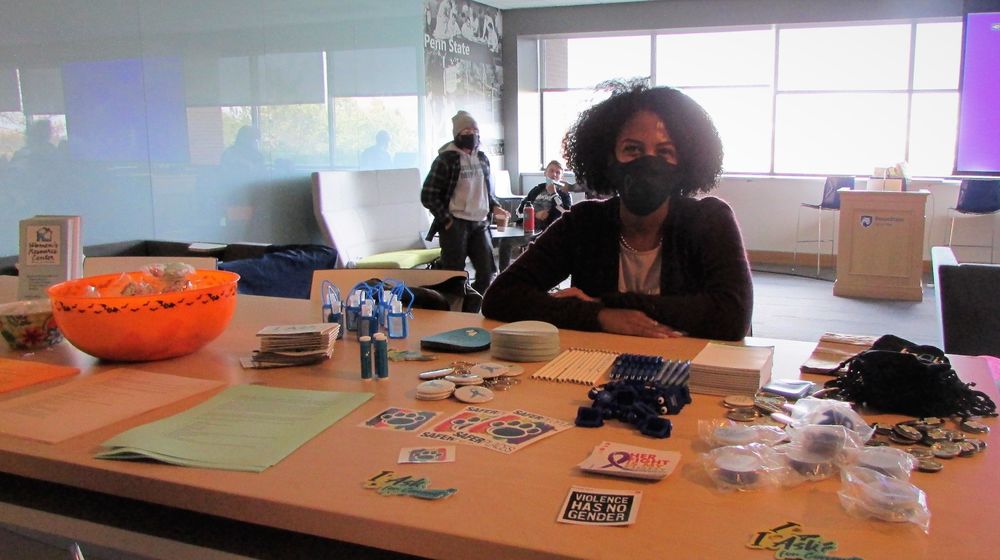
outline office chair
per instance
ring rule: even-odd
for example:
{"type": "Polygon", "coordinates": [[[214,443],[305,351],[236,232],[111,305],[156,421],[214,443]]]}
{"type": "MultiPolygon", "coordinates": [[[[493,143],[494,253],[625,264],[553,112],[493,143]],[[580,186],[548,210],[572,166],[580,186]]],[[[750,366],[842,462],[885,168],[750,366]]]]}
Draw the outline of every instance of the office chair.
{"type": "Polygon", "coordinates": [[[823,243],[829,243],[831,260],[834,254],[836,236],[837,214],[840,208],[840,196],[839,189],[844,188],[853,190],[855,186],[855,177],[836,176],[827,178],[824,187],[823,196],[820,204],[801,203],[798,212],[796,226],[796,238],[793,253],[792,271],[794,272],[797,264],[797,251],[800,243],[816,243],[816,277],[820,277],[822,249],[823,243]],[[817,235],[815,239],[804,239],[799,237],[802,212],[804,210],[818,210],[820,214],[817,223],[817,235]],[[824,238],[822,233],[823,229],[823,213],[830,210],[834,217],[833,221],[832,234],[829,238],[824,238]]]}
{"type": "Polygon", "coordinates": [[[971,179],[962,181],[955,207],[949,208],[951,219],[947,247],[969,247],[990,248],[990,263],[995,262],[994,251],[995,220],[993,215],[1000,211],[1000,180],[990,179],[971,179]],[[962,217],[983,217],[988,215],[990,222],[990,239],[989,245],[969,244],[953,244],[953,239],[956,219],[962,217]]]}

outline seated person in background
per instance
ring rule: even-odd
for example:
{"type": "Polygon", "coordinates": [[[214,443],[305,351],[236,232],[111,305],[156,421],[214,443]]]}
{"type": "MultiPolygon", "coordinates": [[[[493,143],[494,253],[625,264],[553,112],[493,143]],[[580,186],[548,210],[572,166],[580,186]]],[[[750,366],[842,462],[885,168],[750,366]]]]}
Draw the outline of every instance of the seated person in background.
{"type": "Polygon", "coordinates": [[[499,276],[485,295],[482,311],[486,317],[502,321],[543,320],[562,328],[660,338],[687,335],[711,339],[740,340],[747,334],[752,313],[752,280],[739,228],[731,208],[719,198],[693,196],[712,190],[721,171],[722,147],[718,134],[706,111],[679,90],[665,87],[650,88],[642,81],[608,83],[613,96],[582,113],[563,141],[565,159],[580,181],[598,193],[618,195],[609,199],[581,201],[531,243],[526,252],[499,276]],[[552,289],[569,276],[570,288],[550,294],[552,289]]]}
{"type": "Polygon", "coordinates": [[[523,216],[524,209],[527,204],[532,204],[535,209],[535,229],[540,231],[547,227],[564,213],[570,210],[571,200],[570,193],[563,189],[566,185],[561,182],[564,167],[557,161],[553,160],[546,167],[544,173],[546,181],[532,188],[521,202],[517,210],[517,214],[523,216]]]}

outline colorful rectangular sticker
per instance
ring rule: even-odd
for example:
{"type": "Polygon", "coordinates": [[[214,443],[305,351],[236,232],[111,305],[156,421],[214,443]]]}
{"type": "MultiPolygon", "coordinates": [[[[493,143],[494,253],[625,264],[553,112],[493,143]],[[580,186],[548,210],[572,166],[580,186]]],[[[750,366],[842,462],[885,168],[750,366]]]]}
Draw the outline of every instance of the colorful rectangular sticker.
{"type": "Polygon", "coordinates": [[[433,446],[431,447],[413,447],[401,449],[398,458],[398,463],[416,463],[420,464],[427,463],[435,463],[454,462],[456,455],[456,448],[453,446],[433,446]]]}
{"type": "Polygon", "coordinates": [[[360,426],[369,428],[411,432],[415,431],[439,414],[432,411],[421,411],[396,407],[392,407],[385,410],[365,421],[360,426]]]}

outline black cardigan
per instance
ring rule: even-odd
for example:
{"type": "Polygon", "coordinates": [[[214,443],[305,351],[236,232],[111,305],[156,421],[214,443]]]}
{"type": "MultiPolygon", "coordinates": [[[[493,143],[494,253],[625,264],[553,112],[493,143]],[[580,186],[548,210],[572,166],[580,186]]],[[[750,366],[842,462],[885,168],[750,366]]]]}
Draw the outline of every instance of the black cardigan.
{"type": "Polygon", "coordinates": [[[740,340],[747,334],[752,314],[752,280],[738,224],[730,207],[715,197],[673,199],[663,229],[660,295],[648,295],[618,292],[619,251],[619,198],[609,200],[579,202],[533,242],[525,253],[497,278],[485,295],[482,311],[486,317],[502,321],[542,320],[563,328],[600,332],[598,313],[603,307],[639,309],[657,321],[695,337],[725,340],[740,340]],[[575,298],[553,298],[547,292],[570,276],[572,285],[602,301],[588,302],[575,298]]]}

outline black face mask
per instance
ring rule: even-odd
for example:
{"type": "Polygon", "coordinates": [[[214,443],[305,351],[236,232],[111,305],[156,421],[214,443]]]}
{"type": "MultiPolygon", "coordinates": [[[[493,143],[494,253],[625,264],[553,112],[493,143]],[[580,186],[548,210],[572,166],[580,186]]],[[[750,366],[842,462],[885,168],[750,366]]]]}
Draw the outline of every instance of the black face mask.
{"type": "Polygon", "coordinates": [[[473,150],[479,145],[479,137],[475,134],[464,134],[456,137],[454,141],[455,145],[460,149],[473,150]]]}
{"type": "Polygon", "coordinates": [[[608,179],[616,190],[626,209],[637,216],[645,216],[656,210],[670,197],[679,191],[681,187],[680,175],[677,165],[666,162],[662,157],[652,156],[644,156],[626,163],[612,162],[608,170],[608,179]]]}

